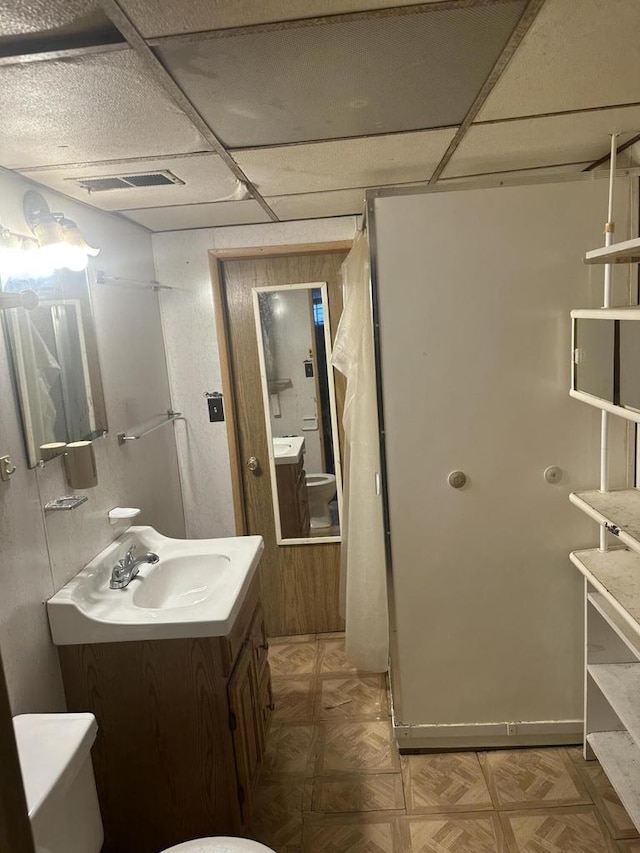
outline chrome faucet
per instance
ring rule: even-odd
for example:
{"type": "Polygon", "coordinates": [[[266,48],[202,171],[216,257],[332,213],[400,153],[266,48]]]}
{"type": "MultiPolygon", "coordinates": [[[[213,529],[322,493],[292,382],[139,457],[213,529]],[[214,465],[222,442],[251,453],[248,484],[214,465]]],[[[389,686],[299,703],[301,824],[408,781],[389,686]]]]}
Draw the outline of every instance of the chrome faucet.
{"type": "Polygon", "coordinates": [[[124,589],[139,572],[140,565],[147,563],[154,564],[159,561],[158,555],[152,552],[148,552],[138,557],[134,557],[133,552],[136,545],[132,545],[125,555],[113,568],[109,586],[112,589],[124,589]]]}

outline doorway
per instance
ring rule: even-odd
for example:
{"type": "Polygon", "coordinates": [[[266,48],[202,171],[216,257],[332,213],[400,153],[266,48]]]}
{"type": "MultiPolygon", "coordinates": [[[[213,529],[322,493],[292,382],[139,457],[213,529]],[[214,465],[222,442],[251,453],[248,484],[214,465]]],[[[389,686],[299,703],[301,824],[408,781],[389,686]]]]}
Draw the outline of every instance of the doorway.
{"type": "Polygon", "coordinates": [[[326,475],[332,465],[339,484],[343,441],[341,424],[345,385],[343,377],[325,362],[324,341],[330,351],[342,310],[341,266],[351,243],[297,247],[211,252],[211,266],[231,461],[236,533],[263,536],[265,547],[260,566],[260,583],[268,635],[275,636],[343,631],[344,622],[338,610],[339,591],[340,543],[335,497],[328,502],[332,525],[314,527],[314,517],[305,517],[310,471],[326,475]],[[297,356],[290,367],[282,368],[283,352],[290,349],[299,337],[297,356]],[[326,383],[335,389],[333,431],[329,412],[323,403],[329,399],[326,383]],[[297,331],[293,317],[300,307],[306,317],[303,333],[297,331]],[[279,314],[283,344],[273,343],[279,314]],[[276,464],[280,453],[290,453],[291,464],[276,464]],[[291,400],[297,400],[297,420],[288,419],[295,407],[291,400]]]}

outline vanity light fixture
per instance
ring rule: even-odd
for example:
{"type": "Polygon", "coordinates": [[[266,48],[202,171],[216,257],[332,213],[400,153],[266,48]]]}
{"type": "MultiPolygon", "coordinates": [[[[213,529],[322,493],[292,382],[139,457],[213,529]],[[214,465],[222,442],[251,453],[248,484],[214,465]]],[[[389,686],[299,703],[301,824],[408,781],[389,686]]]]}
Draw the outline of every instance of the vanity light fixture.
{"type": "Polygon", "coordinates": [[[38,243],[40,256],[53,269],[67,268],[73,271],[81,271],[87,268],[89,256],[97,256],[100,250],[89,245],[84,239],[76,223],[58,212],[52,212],[43,196],[38,192],[31,190],[25,194],[23,203],[24,215],[27,222],[38,243]]]}

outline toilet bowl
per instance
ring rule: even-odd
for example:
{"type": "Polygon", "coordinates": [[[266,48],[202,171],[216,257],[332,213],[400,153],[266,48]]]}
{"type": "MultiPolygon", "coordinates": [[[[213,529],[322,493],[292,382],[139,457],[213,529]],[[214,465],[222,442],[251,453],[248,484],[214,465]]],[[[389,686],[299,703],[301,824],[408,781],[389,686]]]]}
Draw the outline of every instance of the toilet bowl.
{"type": "Polygon", "coordinates": [[[336,495],[336,476],[328,473],[307,473],[305,477],[309,504],[310,518],[310,528],[315,529],[331,527],[332,523],[329,503],[336,495]]]}
{"type": "MultiPolygon", "coordinates": [[[[21,714],[13,719],[15,736],[36,853],[100,853],[104,838],[90,751],[97,733],[97,726],[94,715],[89,713],[69,714],[21,714]]],[[[274,853],[270,848],[249,839],[233,837],[209,837],[187,841],[167,849],[164,853],[274,853]]]]}
{"type": "Polygon", "coordinates": [[[246,838],[217,836],[197,839],[182,843],[167,849],[163,853],[274,853],[271,849],[262,844],[246,838]]]}

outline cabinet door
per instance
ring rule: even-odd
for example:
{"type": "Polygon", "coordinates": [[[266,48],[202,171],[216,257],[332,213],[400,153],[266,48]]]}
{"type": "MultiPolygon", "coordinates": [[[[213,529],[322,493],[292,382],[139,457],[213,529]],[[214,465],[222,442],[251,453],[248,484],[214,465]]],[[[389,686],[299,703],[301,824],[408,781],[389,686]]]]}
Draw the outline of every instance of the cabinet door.
{"type": "Polygon", "coordinates": [[[268,663],[266,663],[259,683],[258,694],[257,723],[259,731],[259,735],[263,744],[266,743],[266,738],[272,713],[274,709],[272,694],[270,674],[270,669],[268,663]]]}
{"type": "Polygon", "coordinates": [[[257,679],[258,683],[262,676],[262,672],[267,661],[267,655],[269,646],[266,633],[264,616],[264,612],[261,604],[258,604],[252,619],[249,635],[249,639],[252,647],[257,679]]]}
{"type": "Polygon", "coordinates": [[[253,650],[251,642],[247,640],[243,647],[228,685],[228,691],[230,714],[230,722],[233,734],[235,758],[238,777],[239,797],[242,809],[244,823],[248,821],[250,814],[250,798],[251,788],[257,772],[261,753],[256,714],[258,706],[258,692],[253,663],[253,650]]]}
{"type": "Polygon", "coordinates": [[[249,639],[253,652],[254,669],[256,677],[257,695],[257,702],[255,710],[260,758],[264,752],[268,727],[272,709],[272,702],[270,676],[270,671],[268,663],[268,643],[262,606],[258,604],[253,618],[249,634],[249,639]]]}
{"type": "Polygon", "coordinates": [[[301,468],[296,486],[298,511],[299,515],[299,528],[301,537],[308,537],[310,534],[310,516],[308,498],[308,493],[306,483],[306,476],[305,471],[301,468]]]}

